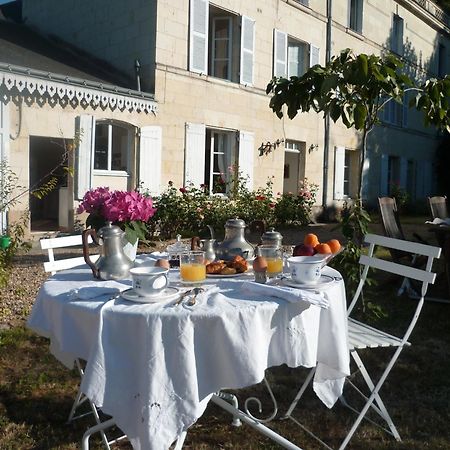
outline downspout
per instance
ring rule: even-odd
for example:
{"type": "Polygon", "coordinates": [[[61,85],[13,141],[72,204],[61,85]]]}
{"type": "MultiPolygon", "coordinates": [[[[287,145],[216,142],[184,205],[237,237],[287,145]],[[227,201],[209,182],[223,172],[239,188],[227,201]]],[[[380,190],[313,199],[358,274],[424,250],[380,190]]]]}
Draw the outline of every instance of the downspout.
{"type": "MultiPolygon", "coordinates": [[[[322,206],[324,211],[327,206],[328,176],[329,147],[330,143],[330,117],[328,113],[324,116],[324,151],[323,174],[323,183],[322,202],[322,206]]],[[[332,0],[327,0],[327,20],[326,37],[326,41],[325,64],[329,63],[331,59],[331,45],[332,23],[332,0]]]]}

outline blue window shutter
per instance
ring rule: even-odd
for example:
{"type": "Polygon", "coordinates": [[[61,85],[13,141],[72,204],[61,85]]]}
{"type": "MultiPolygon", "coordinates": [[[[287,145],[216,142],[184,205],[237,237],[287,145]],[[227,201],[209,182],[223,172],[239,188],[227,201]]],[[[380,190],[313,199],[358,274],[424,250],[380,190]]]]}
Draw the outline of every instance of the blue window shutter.
{"type": "Polygon", "coordinates": [[[389,155],[385,154],[381,154],[381,160],[380,187],[380,196],[387,196],[389,191],[389,182],[388,178],[389,172],[389,155]]]}

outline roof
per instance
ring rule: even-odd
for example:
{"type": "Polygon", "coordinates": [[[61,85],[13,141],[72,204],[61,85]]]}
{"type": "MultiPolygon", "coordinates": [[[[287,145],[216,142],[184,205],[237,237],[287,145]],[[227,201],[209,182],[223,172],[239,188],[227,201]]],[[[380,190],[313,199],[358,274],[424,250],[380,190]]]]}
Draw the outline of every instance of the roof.
{"type": "Polygon", "coordinates": [[[112,85],[128,89],[135,89],[134,81],[106,63],[61,42],[54,39],[46,38],[24,25],[4,20],[0,17],[0,63],[50,73],[101,83],[112,85]]]}

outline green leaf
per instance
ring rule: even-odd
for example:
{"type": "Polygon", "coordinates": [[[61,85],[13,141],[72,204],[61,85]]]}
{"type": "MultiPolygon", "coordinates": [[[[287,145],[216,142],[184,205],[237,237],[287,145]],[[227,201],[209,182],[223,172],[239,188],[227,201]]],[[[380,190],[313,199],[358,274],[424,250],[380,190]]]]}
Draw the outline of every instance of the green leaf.
{"type": "Polygon", "coordinates": [[[364,128],[365,121],[367,116],[367,112],[365,107],[362,103],[358,103],[355,108],[354,113],[354,120],[356,129],[360,130],[364,128]]]}
{"type": "Polygon", "coordinates": [[[365,80],[368,76],[368,59],[367,55],[363,54],[359,54],[357,58],[358,67],[359,71],[363,74],[365,80]]]}

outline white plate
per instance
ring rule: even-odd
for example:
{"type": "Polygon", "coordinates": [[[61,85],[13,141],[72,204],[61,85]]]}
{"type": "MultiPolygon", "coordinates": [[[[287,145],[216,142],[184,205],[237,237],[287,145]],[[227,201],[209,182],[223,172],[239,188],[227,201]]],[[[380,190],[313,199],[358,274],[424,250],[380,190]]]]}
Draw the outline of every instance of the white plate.
{"type": "Polygon", "coordinates": [[[137,294],[132,288],[124,291],[121,293],[121,297],[127,300],[140,303],[155,303],[176,298],[180,293],[178,288],[174,287],[166,287],[160,294],[152,296],[144,297],[137,294]]]}
{"type": "Polygon", "coordinates": [[[335,281],[334,277],[327,275],[322,274],[320,280],[316,283],[298,283],[293,281],[290,277],[281,279],[281,283],[287,286],[296,288],[301,289],[319,289],[327,287],[335,281]]]}
{"type": "Polygon", "coordinates": [[[206,277],[209,278],[230,278],[237,277],[239,276],[248,274],[248,271],[245,272],[232,274],[206,274],[206,277]]]}

